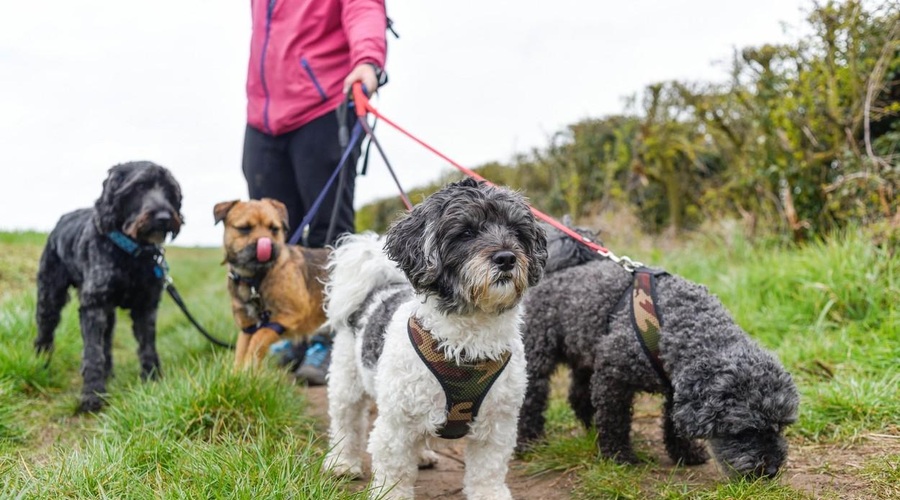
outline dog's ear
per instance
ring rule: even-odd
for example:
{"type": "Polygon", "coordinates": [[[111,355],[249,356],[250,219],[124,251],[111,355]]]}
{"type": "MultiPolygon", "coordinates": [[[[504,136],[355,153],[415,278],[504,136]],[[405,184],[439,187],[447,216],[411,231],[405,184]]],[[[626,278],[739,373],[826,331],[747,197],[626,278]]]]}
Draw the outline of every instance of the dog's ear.
{"type": "Polygon", "coordinates": [[[180,212],[183,200],[182,192],[179,184],[172,173],[167,169],[161,166],[158,166],[160,170],[163,183],[166,187],[166,191],[168,195],[170,204],[172,204],[175,209],[180,212]]]}
{"type": "Polygon", "coordinates": [[[225,219],[228,213],[240,200],[232,200],[230,201],[225,201],[217,203],[214,207],[213,211],[215,220],[215,224],[217,224],[225,219]]]}
{"type": "Polygon", "coordinates": [[[729,376],[722,372],[727,367],[719,359],[704,357],[682,370],[681,374],[673,380],[674,392],[671,419],[676,429],[680,435],[689,438],[705,438],[712,437],[718,412],[722,410],[722,401],[718,400],[716,385],[731,384],[724,378],[729,376]]]}
{"type": "Polygon", "coordinates": [[[407,276],[414,288],[420,291],[431,286],[436,280],[439,272],[437,260],[434,256],[433,245],[426,245],[425,234],[429,220],[435,220],[441,215],[439,211],[434,213],[433,206],[436,205],[433,195],[405,216],[397,220],[390,226],[385,235],[385,250],[390,259],[394,260],[407,276]]]}
{"type": "Polygon", "coordinates": [[[174,240],[180,232],[181,227],[185,222],[181,209],[183,198],[181,189],[179,184],[172,173],[166,168],[159,166],[162,173],[163,183],[166,187],[165,190],[168,201],[175,211],[175,224],[172,233],[171,239],[174,240]]]}
{"type": "Polygon", "coordinates": [[[535,221],[534,223],[529,225],[522,237],[528,241],[526,248],[529,260],[528,273],[528,280],[529,286],[535,286],[542,279],[544,272],[544,268],[548,258],[547,242],[545,229],[535,221]]]}
{"type": "Polygon", "coordinates": [[[275,199],[269,198],[262,198],[261,202],[262,201],[267,202],[275,208],[279,215],[282,225],[283,230],[287,231],[289,223],[287,207],[281,202],[275,199]]]}
{"type": "Polygon", "coordinates": [[[747,429],[766,430],[774,424],[787,424],[796,419],[799,396],[791,377],[771,354],[760,350],[743,349],[720,354],[716,357],[706,358],[687,367],[674,382],[674,395],[672,418],[677,430],[686,437],[702,437],[733,436],[747,429]]]}
{"type": "Polygon", "coordinates": [[[101,195],[95,202],[95,222],[100,231],[105,234],[120,229],[117,224],[117,219],[119,218],[118,207],[116,202],[118,193],[121,189],[127,177],[127,173],[122,170],[119,165],[109,169],[107,178],[103,182],[101,195]]]}

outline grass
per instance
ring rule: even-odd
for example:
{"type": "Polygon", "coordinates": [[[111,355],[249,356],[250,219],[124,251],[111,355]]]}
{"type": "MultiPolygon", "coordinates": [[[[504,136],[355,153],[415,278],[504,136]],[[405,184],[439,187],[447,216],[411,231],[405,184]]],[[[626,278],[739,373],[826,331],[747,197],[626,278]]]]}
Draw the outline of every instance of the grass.
{"type": "MultiPolygon", "coordinates": [[[[45,235],[33,233],[0,233],[0,424],[0,497],[43,498],[248,498],[252,497],[352,498],[366,495],[321,472],[325,443],[323,429],[308,416],[303,393],[276,370],[235,374],[230,369],[230,354],[211,345],[197,333],[167,297],[163,299],[158,321],[158,343],[164,376],[158,383],[139,383],[139,370],[127,315],[119,314],[114,344],[115,376],[109,383],[110,406],[97,416],[74,416],[81,384],[79,372],[81,343],[76,304],[68,305],[57,333],[56,348],[49,366],[33,355],[34,277],[45,235]]],[[[898,257],[855,233],[793,249],[750,243],[740,238],[696,240],[663,253],[654,249],[642,253],[609,240],[611,249],[706,284],[729,308],[737,320],[761,344],[777,353],[798,383],[802,397],[800,419],[787,433],[794,450],[808,445],[839,449],[868,446],[871,435],[885,436],[888,443],[900,445],[900,371],[895,360],[900,359],[900,267],[898,257]]],[[[773,499],[813,497],[789,480],[749,482],[731,481],[659,462],[661,443],[636,435],[637,454],[647,461],[640,466],[621,466],[598,458],[593,434],[577,424],[560,391],[555,391],[548,414],[548,441],[523,458],[529,471],[567,471],[574,479],[573,498],[756,498],[773,499]]],[[[224,341],[234,337],[220,249],[174,248],[167,253],[172,273],[192,312],[205,327],[224,341]]],[[[854,493],[877,499],[900,496],[900,446],[866,457],[853,469],[835,461],[825,473],[842,475],[862,488],[854,493]]]]}
{"type": "MultiPolygon", "coordinates": [[[[342,482],[321,471],[325,443],[315,421],[307,415],[304,394],[278,370],[264,370],[257,373],[232,373],[231,354],[214,347],[199,335],[169,299],[164,297],[158,319],[158,342],[164,378],[157,383],[141,384],[129,317],[119,312],[114,341],[115,377],[109,382],[110,405],[99,415],[75,415],[81,383],[79,372],[81,343],[76,304],[68,304],[56,334],[55,352],[48,366],[33,354],[34,324],[34,279],[38,258],[46,236],[33,233],[0,233],[0,246],[5,257],[0,278],[0,333],[5,347],[0,351],[0,497],[41,498],[364,498],[365,492],[352,493],[342,482]]],[[[224,340],[233,340],[234,331],[219,250],[174,248],[167,252],[172,273],[193,314],[210,332],[224,340]]]]}

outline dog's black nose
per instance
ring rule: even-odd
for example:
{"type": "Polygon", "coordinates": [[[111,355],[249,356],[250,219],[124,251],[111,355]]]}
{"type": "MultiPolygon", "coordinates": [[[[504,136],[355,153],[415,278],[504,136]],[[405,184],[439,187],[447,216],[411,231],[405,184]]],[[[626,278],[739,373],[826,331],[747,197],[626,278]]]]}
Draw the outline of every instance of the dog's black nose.
{"type": "Polygon", "coordinates": [[[516,257],[514,253],[510,251],[499,251],[492,255],[492,262],[502,271],[510,271],[515,267],[516,257]]]}
{"type": "Polygon", "coordinates": [[[748,476],[755,478],[759,478],[770,479],[774,477],[778,474],[780,467],[778,463],[766,461],[757,465],[755,469],[748,473],[748,476]]]}
{"type": "Polygon", "coordinates": [[[768,478],[772,478],[776,476],[779,470],[779,465],[771,463],[765,466],[764,471],[763,477],[768,478]]]}

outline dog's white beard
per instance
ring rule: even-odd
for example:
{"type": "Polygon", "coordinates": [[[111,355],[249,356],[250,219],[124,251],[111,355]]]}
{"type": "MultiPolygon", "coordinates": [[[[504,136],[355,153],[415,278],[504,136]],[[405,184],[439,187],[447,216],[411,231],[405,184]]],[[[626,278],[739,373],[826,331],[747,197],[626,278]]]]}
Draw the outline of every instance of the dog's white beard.
{"type": "Polygon", "coordinates": [[[461,274],[464,296],[478,309],[489,313],[506,311],[516,306],[520,299],[527,285],[526,269],[521,258],[515,268],[509,273],[502,273],[486,259],[474,258],[465,264],[461,274]]]}

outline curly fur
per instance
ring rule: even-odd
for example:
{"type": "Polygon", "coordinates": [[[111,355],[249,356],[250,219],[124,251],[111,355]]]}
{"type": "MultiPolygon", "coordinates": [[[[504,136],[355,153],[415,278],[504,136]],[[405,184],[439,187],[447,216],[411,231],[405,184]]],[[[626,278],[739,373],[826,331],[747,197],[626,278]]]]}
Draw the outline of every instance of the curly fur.
{"type": "Polygon", "coordinates": [[[720,301],[702,286],[673,275],[659,276],[657,307],[662,310],[663,324],[659,348],[661,360],[672,383],[671,388],[660,379],[642,350],[633,329],[627,300],[619,303],[632,281],[632,275],[616,263],[576,247],[585,247],[554,230],[550,232],[550,262],[556,270],[548,273],[541,284],[530,290],[523,302],[526,312],[523,334],[528,365],[529,386],[519,423],[520,447],[543,435],[550,376],[558,364],[568,364],[572,374],[569,401],[578,418],[587,426],[595,424],[598,430],[598,444],[601,455],[623,462],[636,462],[630,439],[633,396],[640,391],[666,395],[663,427],[666,450],[673,461],[689,465],[707,461],[706,449],[696,438],[706,438],[715,457],[726,470],[744,476],[773,476],[784,463],[788,447],[782,433],[785,426],[796,421],[799,397],[791,377],[774,356],[761,348],[737,325],[720,301]]]}
{"type": "Polygon", "coordinates": [[[336,332],[328,383],[331,449],[326,463],[339,474],[360,475],[368,418],[369,400],[376,399],[378,413],[367,447],[372,456],[374,482],[390,498],[411,498],[418,465],[433,463],[434,457],[427,443],[439,441],[437,431],[447,420],[445,395],[438,381],[420,360],[407,335],[407,319],[413,315],[440,343],[446,356],[463,362],[479,359],[498,359],[506,350],[512,354],[508,365],[492,386],[468,434],[464,491],[468,498],[487,499],[511,498],[505,483],[507,464],[516,444],[516,421],[526,388],[524,354],[519,331],[520,317],[519,301],[527,288],[539,282],[546,257],[546,239],[520,194],[466,180],[448,186],[428,198],[388,230],[384,246],[374,235],[346,236],[332,254],[325,301],[329,319],[336,332]]]}
{"type": "Polygon", "coordinates": [[[160,375],[159,360],[155,345],[157,309],[163,284],[153,273],[154,263],[149,252],[143,256],[133,257],[117,247],[105,234],[120,230],[143,246],[161,245],[168,233],[174,238],[179,232],[183,219],[180,212],[182,197],[179,185],[168,170],[151,162],[130,162],[112,167],[103,183],[103,190],[94,207],[77,210],[63,215],[50,234],[41,258],[37,279],[37,336],[34,347],[40,353],[52,351],[55,330],[60,320],[60,313],[69,298],[68,289],[73,286],[78,290],[80,322],[84,344],[82,375],[84,380],[80,411],[95,411],[102,407],[107,378],[112,374],[111,349],[116,307],[130,309],[143,379],[155,378],[160,375]]]}

